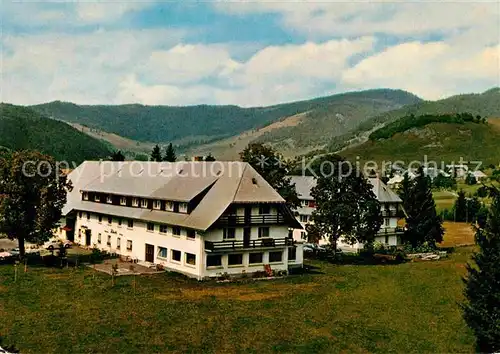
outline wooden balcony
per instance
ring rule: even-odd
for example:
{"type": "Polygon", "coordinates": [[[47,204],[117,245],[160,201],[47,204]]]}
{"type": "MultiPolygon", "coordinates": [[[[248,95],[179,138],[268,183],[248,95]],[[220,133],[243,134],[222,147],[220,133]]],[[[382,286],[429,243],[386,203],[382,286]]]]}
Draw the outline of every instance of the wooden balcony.
{"type": "Polygon", "coordinates": [[[405,216],[402,210],[388,210],[382,209],[381,212],[382,216],[385,217],[396,217],[401,218],[405,217],[405,216]]]}
{"type": "Polygon", "coordinates": [[[391,228],[384,228],[383,225],[379,231],[378,230],[377,236],[392,235],[392,236],[397,235],[402,235],[404,232],[404,228],[399,227],[391,228]]]}
{"type": "Polygon", "coordinates": [[[281,238],[277,239],[271,238],[260,238],[262,239],[248,240],[247,241],[241,240],[227,240],[214,242],[210,241],[205,241],[205,251],[208,252],[226,251],[237,250],[251,249],[262,248],[283,248],[289,246],[293,246],[294,242],[292,238],[281,238]]]}
{"type": "Polygon", "coordinates": [[[248,216],[240,215],[226,215],[221,216],[216,223],[219,226],[226,226],[249,225],[254,225],[277,224],[285,224],[285,218],[280,214],[272,214],[252,215],[248,216]]]}

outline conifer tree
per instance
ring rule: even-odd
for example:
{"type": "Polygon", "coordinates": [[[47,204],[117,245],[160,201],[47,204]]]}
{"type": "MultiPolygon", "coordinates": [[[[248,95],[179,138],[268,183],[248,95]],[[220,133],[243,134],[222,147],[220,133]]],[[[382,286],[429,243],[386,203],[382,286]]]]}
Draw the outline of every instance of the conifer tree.
{"type": "Polygon", "coordinates": [[[492,195],[494,199],[490,209],[486,225],[476,228],[476,242],[480,251],[472,256],[475,265],[467,264],[468,275],[464,278],[465,286],[464,294],[467,300],[462,306],[465,321],[472,330],[476,338],[476,351],[488,353],[500,352],[500,238],[500,192],[494,188],[492,195]]]}
{"type": "Polygon", "coordinates": [[[161,151],[159,146],[157,145],[155,145],[152,151],[150,158],[151,161],[160,162],[162,161],[161,151]]]}
{"type": "Polygon", "coordinates": [[[169,162],[176,162],[177,159],[175,151],[173,147],[172,143],[171,143],[167,146],[165,155],[163,160],[169,162]]]}
{"type": "Polygon", "coordinates": [[[465,194],[466,193],[462,190],[458,192],[458,196],[457,200],[456,200],[453,208],[455,221],[461,222],[465,222],[467,217],[467,200],[465,194]]]}
{"type": "Polygon", "coordinates": [[[418,246],[426,242],[431,246],[442,241],[444,232],[441,219],[437,214],[434,200],[432,194],[430,178],[423,173],[423,168],[420,167],[415,179],[408,184],[406,192],[401,194],[403,198],[403,205],[407,214],[407,229],[403,237],[404,242],[410,244],[414,247],[418,246]]]}

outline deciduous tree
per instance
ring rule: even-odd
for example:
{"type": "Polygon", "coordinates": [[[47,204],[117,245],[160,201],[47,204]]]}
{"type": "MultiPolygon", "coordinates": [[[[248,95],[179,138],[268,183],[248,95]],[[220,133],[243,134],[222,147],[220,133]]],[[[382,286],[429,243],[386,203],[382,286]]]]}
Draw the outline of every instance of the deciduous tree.
{"type": "Polygon", "coordinates": [[[284,199],[292,209],[296,208],[300,206],[300,201],[295,190],[295,186],[291,183],[291,179],[288,175],[291,169],[290,162],[285,159],[271,147],[258,143],[254,143],[247,146],[240,154],[240,159],[245,162],[248,162],[284,199]]]}
{"type": "Polygon", "coordinates": [[[312,213],[312,224],[308,225],[308,231],[316,235],[321,235],[329,241],[332,246],[337,247],[338,240],[342,238],[347,242],[352,244],[359,242],[371,245],[382,223],[380,204],[372,190],[372,186],[360,172],[353,170],[351,165],[337,156],[333,155],[323,159],[321,163],[322,167],[320,172],[317,176],[317,185],[311,189],[311,194],[316,203],[316,209],[312,213]]]}
{"type": "Polygon", "coordinates": [[[21,258],[25,253],[25,242],[42,243],[48,240],[53,234],[53,230],[60,220],[62,208],[66,202],[66,194],[72,187],[64,174],[60,173],[53,158],[34,151],[13,152],[9,157],[0,157],[0,233],[6,234],[9,239],[18,240],[21,258]]]}

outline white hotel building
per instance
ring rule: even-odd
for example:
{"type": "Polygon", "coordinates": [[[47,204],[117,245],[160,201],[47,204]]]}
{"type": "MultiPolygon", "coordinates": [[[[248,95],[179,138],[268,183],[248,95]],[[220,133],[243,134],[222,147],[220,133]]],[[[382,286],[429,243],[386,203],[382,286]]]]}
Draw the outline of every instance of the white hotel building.
{"type": "MultiPolygon", "coordinates": [[[[369,183],[372,185],[372,190],[378,200],[381,204],[381,211],[383,219],[383,223],[374,241],[393,246],[401,244],[401,236],[403,232],[402,228],[398,227],[398,221],[404,217],[404,213],[402,205],[402,201],[399,196],[378,178],[368,178],[369,183]]],[[[307,235],[305,228],[306,224],[312,222],[311,216],[316,207],[314,199],[311,195],[311,190],[316,184],[316,178],[309,176],[291,176],[291,183],[294,184],[302,206],[296,210],[297,219],[301,224],[303,228],[293,230],[293,237],[295,241],[307,241],[307,235]]],[[[350,251],[362,248],[363,244],[359,243],[352,245],[345,243],[340,239],[337,246],[341,249],[350,251]]],[[[321,240],[318,244],[327,244],[327,240],[321,240]]]]}
{"type": "Polygon", "coordinates": [[[301,267],[303,259],[302,244],[293,241],[289,234],[289,228],[300,227],[283,199],[249,164],[240,162],[189,162],[165,163],[132,161],[128,162],[95,162],[87,161],[67,175],[74,185],[62,213],[66,217],[65,237],[83,246],[94,247],[134,259],[162,265],[167,269],[200,279],[226,273],[234,275],[264,270],[264,266],[268,265],[274,270],[287,270],[292,267],[301,267]]]}

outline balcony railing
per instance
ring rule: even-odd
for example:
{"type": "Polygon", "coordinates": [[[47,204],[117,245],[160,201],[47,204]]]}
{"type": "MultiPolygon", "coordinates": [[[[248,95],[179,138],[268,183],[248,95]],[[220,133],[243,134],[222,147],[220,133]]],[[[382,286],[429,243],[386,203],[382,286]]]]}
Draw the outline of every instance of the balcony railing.
{"type": "Polygon", "coordinates": [[[282,247],[291,246],[295,243],[292,238],[260,238],[262,239],[248,240],[229,240],[213,242],[211,241],[205,241],[205,250],[208,252],[224,251],[233,250],[243,249],[262,248],[275,248],[282,247]]]}
{"type": "Polygon", "coordinates": [[[404,228],[399,227],[391,228],[386,228],[382,227],[378,232],[377,234],[378,236],[383,235],[399,235],[404,233],[404,228]]]}
{"type": "Polygon", "coordinates": [[[285,218],[280,214],[264,214],[260,215],[252,215],[248,216],[240,215],[223,215],[218,219],[217,224],[220,225],[230,226],[241,225],[247,225],[252,224],[256,225],[261,224],[280,224],[285,223],[285,218]]]}
{"type": "Polygon", "coordinates": [[[404,216],[404,214],[402,210],[388,210],[382,209],[381,212],[382,216],[385,217],[394,217],[403,218],[404,216]]]}

